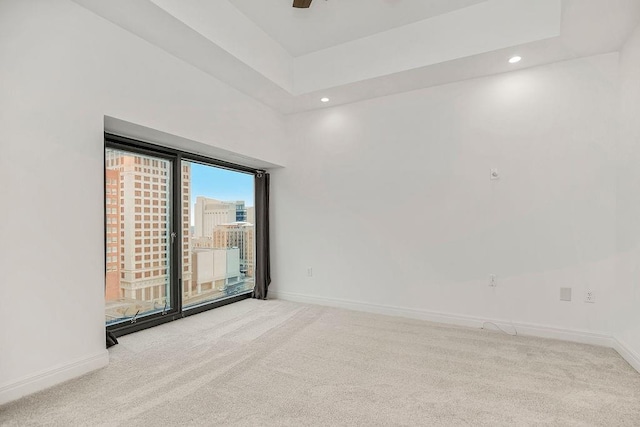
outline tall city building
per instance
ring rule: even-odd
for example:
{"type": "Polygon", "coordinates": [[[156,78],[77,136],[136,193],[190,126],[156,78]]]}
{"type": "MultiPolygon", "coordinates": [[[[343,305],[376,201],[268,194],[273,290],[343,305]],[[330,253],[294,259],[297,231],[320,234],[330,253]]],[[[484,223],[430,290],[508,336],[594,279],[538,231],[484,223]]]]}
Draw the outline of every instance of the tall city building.
{"type": "Polygon", "coordinates": [[[105,195],[105,253],[106,280],[105,297],[107,301],[114,301],[121,297],[120,282],[120,201],[119,193],[120,185],[120,173],[116,170],[106,170],[105,195]]]}
{"type": "Polygon", "coordinates": [[[215,227],[222,224],[246,221],[247,211],[244,201],[224,201],[198,196],[194,208],[194,237],[212,237],[215,227]]]}
{"type": "Polygon", "coordinates": [[[248,207],[247,209],[246,218],[246,222],[248,222],[254,225],[255,225],[255,207],[248,207]]]}
{"type": "MultiPolygon", "coordinates": [[[[118,298],[125,300],[144,301],[162,306],[167,300],[168,285],[170,278],[169,252],[171,239],[171,221],[169,209],[171,196],[171,172],[170,163],[159,159],[112,150],[107,150],[106,154],[107,184],[105,188],[111,193],[115,182],[118,194],[104,196],[118,199],[118,205],[107,203],[107,223],[111,217],[112,225],[107,224],[107,238],[117,236],[118,242],[119,269],[118,298]],[[118,216],[117,223],[113,224],[114,206],[118,216]]],[[[190,195],[190,165],[186,162],[181,166],[182,178],[181,188],[187,200],[183,203],[182,218],[182,230],[183,236],[182,249],[184,270],[182,276],[184,291],[191,288],[191,261],[189,239],[189,227],[190,209],[188,200],[190,195]]],[[[107,292],[113,294],[114,285],[107,280],[107,292]]]]}
{"type": "Polygon", "coordinates": [[[235,221],[238,222],[246,222],[247,220],[247,209],[245,206],[245,202],[243,201],[237,201],[235,202],[236,210],[236,216],[235,221]]]}
{"type": "Polygon", "coordinates": [[[187,295],[193,292],[191,257],[191,234],[190,229],[191,207],[190,203],[191,193],[191,163],[184,161],[181,166],[182,188],[182,254],[183,258],[182,262],[183,270],[181,274],[182,280],[182,291],[183,295],[187,295]]]}
{"type": "Polygon", "coordinates": [[[249,277],[253,277],[254,273],[254,225],[246,222],[235,222],[216,226],[213,232],[213,244],[214,248],[239,248],[239,253],[240,271],[249,277]]]}

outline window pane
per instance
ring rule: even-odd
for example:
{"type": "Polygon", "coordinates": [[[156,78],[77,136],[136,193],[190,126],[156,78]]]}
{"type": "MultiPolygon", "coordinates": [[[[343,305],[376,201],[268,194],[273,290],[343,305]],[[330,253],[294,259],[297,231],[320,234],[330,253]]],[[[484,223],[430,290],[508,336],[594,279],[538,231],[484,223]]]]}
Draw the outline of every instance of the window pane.
{"type": "Polygon", "coordinates": [[[193,306],[231,296],[252,291],[254,286],[254,255],[255,238],[254,179],[253,175],[224,169],[193,162],[182,161],[182,195],[184,220],[183,239],[183,307],[193,306]]]}
{"type": "Polygon", "coordinates": [[[170,297],[170,214],[166,206],[170,206],[170,192],[171,162],[139,154],[111,149],[107,149],[105,154],[106,164],[105,194],[106,232],[106,298],[105,315],[107,324],[128,321],[134,318],[171,309],[172,304],[170,297]],[[161,192],[140,194],[139,188],[146,188],[152,179],[162,184],[166,188],[161,192]],[[158,210],[161,216],[143,215],[149,207],[141,208],[141,206],[162,205],[158,210]],[[119,193],[119,197],[108,197],[119,193]],[[140,164],[149,166],[141,169],[140,164]]]}

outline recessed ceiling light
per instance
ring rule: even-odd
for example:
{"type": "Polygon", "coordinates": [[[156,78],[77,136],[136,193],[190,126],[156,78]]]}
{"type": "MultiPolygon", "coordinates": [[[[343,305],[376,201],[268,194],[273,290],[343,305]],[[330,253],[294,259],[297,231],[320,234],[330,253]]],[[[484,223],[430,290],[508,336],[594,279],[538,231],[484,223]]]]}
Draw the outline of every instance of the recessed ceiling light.
{"type": "Polygon", "coordinates": [[[330,99],[326,97],[322,97],[324,98],[321,98],[321,102],[325,103],[329,102],[330,99]]]}
{"type": "Polygon", "coordinates": [[[514,56],[509,59],[509,63],[514,64],[520,62],[522,58],[519,56],[514,56]]]}

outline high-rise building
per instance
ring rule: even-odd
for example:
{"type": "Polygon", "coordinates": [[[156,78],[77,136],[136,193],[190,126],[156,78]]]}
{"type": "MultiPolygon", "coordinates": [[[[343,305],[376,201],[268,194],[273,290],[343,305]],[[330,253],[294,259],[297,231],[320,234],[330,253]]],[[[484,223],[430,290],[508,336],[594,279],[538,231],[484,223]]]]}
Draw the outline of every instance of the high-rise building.
{"type": "Polygon", "coordinates": [[[236,202],[226,202],[214,199],[198,196],[194,208],[194,222],[195,230],[194,237],[212,237],[214,228],[221,224],[236,222],[237,212],[236,202]]]}
{"type": "MultiPolygon", "coordinates": [[[[107,223],[111,217],[112,225],[107,224],[107,238],[115,236],[119,239],[119,252],[115,255],[119,258],[118,299],[152,302],[161,306],[166,302],[170,273],[169,257],[171,236],[171,220],[168,209],[170,205],[171,193],[170,183],[171,177],[170,163],[159,159],[112,150],[108,150],[106,154],[107,184],[106,188],[112,193],[115,182],[118,194],[110,196],[117,198],[117,205],[107,203],[107,223]],[[117,212],[117,222],[113,224],[113,212],[117,212]]],[[[188,200],[190,188],[190,165],[186,162],[182,167],[182,191],[187,197],[182,209],[183,257],[182,281],[185,291],[191,287],[191,263],[189,239],[189,227],[190,209],[188,200]]],[[[107,283],[108,295],[113,295],[115,285],[107,283]]]]}
{"type": "Polygon", "coordinates": [[[213,232],[213,246],[216,248],[239,248],[239,253],[240,271],[249,277],[253,277],[254,273],[254,225],[246,222],[235,222],[231,223],[218,225],[213,232]]]}
{"type": "Polygon", "coordinates": [[[182,253],[183,259],[182,265],[183,270],[181,275],[182,279],[182,294],[186,295],[193,291],[191,257],[190,253],[191,249],[190,239],[191,240],[190,226],[191,210],[190,200],[191,194],[190,190],[191,186],[191,162],[182,162],[181,170],[182,182],[182,253]]]}
{"type": "Polygon", "coordinates": [[[255,207],[248,207],[247,210],[246,218],[246,222],[248,222],[254,225],[255,225],[255,207]]]}
{"type": "Polygon", "coordinates": [[[106,278],[105,297],[107,301],[114,301],[121,297],[120,284],[120,205],[119,188],[120,190],[120,173],[116,170],[106,170],[105,195],[105,222],[106,278]]]}
{"type": "Polygon", "coordinates": [[[247,209],[245,206],[245,202],[243,201],[237,201],[235,202],[236,210],[236,215],[235,222],[246,222],[247,220],[247,209]]]}

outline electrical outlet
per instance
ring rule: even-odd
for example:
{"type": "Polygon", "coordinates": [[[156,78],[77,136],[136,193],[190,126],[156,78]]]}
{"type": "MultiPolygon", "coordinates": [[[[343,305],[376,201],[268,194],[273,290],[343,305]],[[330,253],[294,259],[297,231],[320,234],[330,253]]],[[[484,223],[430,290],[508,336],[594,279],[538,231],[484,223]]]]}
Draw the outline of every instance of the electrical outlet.
{"type": "Polygon", "coordinates": [[[313,275],[313,271],[312,267],[308,267],[307,270],[307,275],[308,277],[312,277],[313,275]]]}
{"type": "Polygon", "coordinates": [[[494,274],[490,274],[489,277],[489,287],[495,287],[497,286],[496,275],[494,274]]]}
{"type": "Polygon", "coordinates": [[[595,294],[592,290],[589,290],[585,291],[585,303],[595,303],[595,294]]]}

